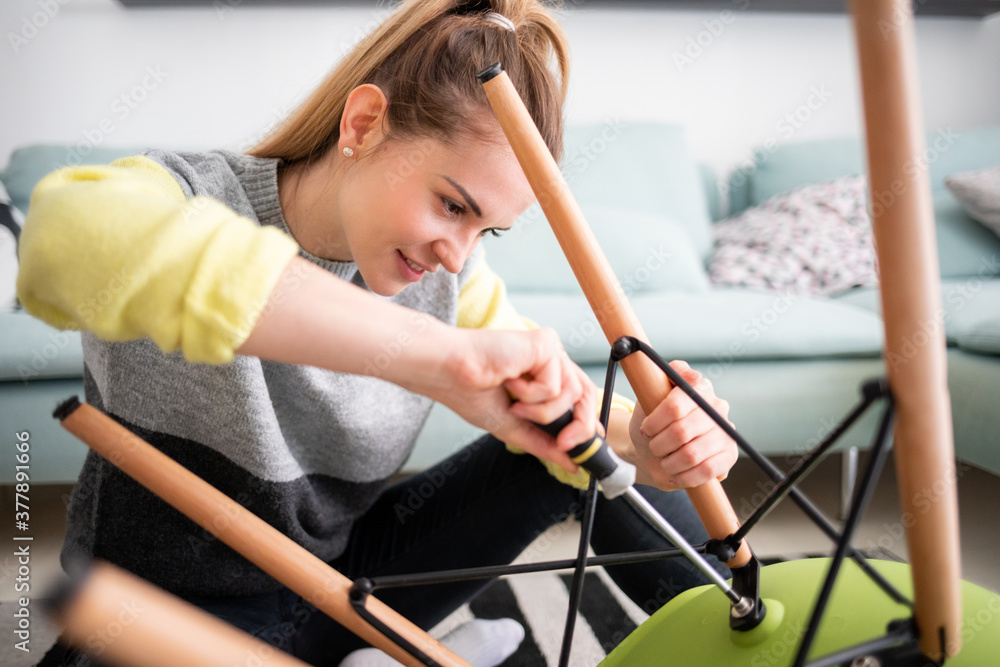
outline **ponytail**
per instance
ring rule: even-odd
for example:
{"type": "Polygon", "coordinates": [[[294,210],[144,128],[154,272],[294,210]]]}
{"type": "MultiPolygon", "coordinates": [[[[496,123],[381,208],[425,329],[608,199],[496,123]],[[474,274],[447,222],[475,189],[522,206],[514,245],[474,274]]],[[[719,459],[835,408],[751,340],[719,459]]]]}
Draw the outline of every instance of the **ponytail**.
{"type": "Polygon", "coordinates": [[[386,138],[409,139],[427,136],[451,144],[469,136],[481,135],[494,118],[475,74],[492,63],[500,62],[520,94],[553,155],[558,159],[562,152],[562,110],[568,86],[569,63],[567,38],[551,13],[536,0],[405,0],[383,23],[344,57],[310,96],[277,129],[248,152],[261,158],[279,158],[288,163],[317,160],[339,140],[339,127],[349,93],[366,82],[378,86],[388,99],[386,138]]]}

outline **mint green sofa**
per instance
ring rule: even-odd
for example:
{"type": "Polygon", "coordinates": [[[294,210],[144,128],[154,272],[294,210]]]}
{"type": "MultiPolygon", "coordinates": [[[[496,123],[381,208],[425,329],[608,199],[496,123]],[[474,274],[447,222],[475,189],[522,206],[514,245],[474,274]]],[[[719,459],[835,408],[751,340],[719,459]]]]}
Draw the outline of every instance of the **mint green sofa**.
{"type": "MultiPolygon", "coordinates": [[[[758,152],[757,164],[735,171],[725,185],[691,157],[682,128],[662,124],[616,123],[568,128],[564,172],[655,348],[667,359],[685,359],[712,379],[718,394],[731,402],[731,419],[748,440],[763,452],[789,460],[819,442],[858,400],[861,381],[884,373],[877,292],[859,290],[834,298],[788,298],[768,292],[710,286],[705,269],[711,250],[711,225],[729,211],[735,213],[795,186],[861,172],[862,156],[857,140],[814,142],[758,152]]],[[[930,166],[938,223],[956,447],[959,459],[1000,475],[1000,415],[992,408],[993,396],[1000,395],[1000,240],[966,215],[942,186],[944,175],[1000,162],[1000,127],[960,132],[930,166]]],[[[82,390],[82,358],[77,334],[54,331],[22,312],[0,313],[0,420],[7,432],[27,430],[32,433],[32,480],[38,482],[73,482],[85,456],[85,447],[63,432],[49,414],[59,400],[82,390]]],[[[506,280],[511,299],[523,315],[559,332],[570,355],[601,385],[610,349],[541,213],[533,206],[504,238],[484,241],[489,265],[506,280]]],[[[419,469],[465,445],[478,431],[441,406],[435,406],[405,469],[419,469]]],[[[72,154],[66,146],[29,146],[14,152],[2,179],[16,205],[26,209],[33,183],[72,154]]],[[[869,446],[878,414],[874,411],[848,432],[839,448],[869,446]]],[[[94,149],[84,160],[103,164],[134,150],[94,149]]],[[[615,390],[632,395],[622,375],[615,390]]],[[[0,479],[9,484],[10,471],[4,471],[0,479]]]]}
{"type": "MultiPolygon", "coordinates": [[[[776,293],[710,286],[704,269],[711,250],[711,225],[726,215],[733,215],[798,186],[864,172],[862,146],[856,139],[809,142],[755,152],[756,160],[733,171],[723,186],[710,169],[699,167],[691,157],[681,127],[646,124],[570,127],[563,172],[623,285],[654,348],[667,359],[685,359],[711,379],[718,394],[731,402],[731,420],[752,445],[786,464],[822,440],[858,400],[861,381],[886,373],[882,358],[883,332],[876,289],[860,289],[830,298],[783,298],[776,293]]],[[[1000,390],[1000,239],[964,213],[942,184],[946,175],[1000,163],[1000,126],[957,132],[929,132],[927,143],[937,222],[956,450],[960,460],[1000,475],[1000,415],[991,407],[1000,390]]],[[[609,348],[539,211],[530,210],[515,229],[486,247],[490,265],[506,279],[512,301],[524,315],[558,330],[570,355],[603,385],[609,348]]],[[[417,468],[465,443],[475,432],[438,405],[419,442],[410,464],[417,468]]],[[[869,447],[879,412],[871,411],[842,437],[837,450],[869,447]]],[[[615,390],[632,395],[621,373],[615,390]]]]}

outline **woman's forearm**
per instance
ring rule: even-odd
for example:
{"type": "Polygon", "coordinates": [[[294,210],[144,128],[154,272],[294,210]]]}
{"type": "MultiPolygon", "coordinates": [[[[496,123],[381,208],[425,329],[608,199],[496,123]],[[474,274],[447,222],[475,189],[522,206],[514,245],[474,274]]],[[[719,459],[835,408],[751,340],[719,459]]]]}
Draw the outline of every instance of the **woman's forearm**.
{"type": "Polygon", "coordinates": [[[296,257],[289,262],[262,311],[258,315],[248,336],[236,352],[287,363],[316,366],[340,372],[375,376],[424,394],[443,386],[445,351],[460,348],[463,342],[454,327],[449,327],[432,316],[385,301],[323,270],[304,259],[296,257]]]}
{"type": "Polygon", "coordinates": [[[569,469],[576,469],[563,452],[593,434],[596,391],[563,351],[557,335],[550,329],[523,331],[471,330],[449,326],[430,316],[382,300],[296,256],[289,262],[245,341],[236,349],[239,353],[287,363],[310,365],[337,371],[378,377],[443,403],[471,423],[544,459],[552,460],[569,469]],[[559,434],[557,448],[550,438],[529,422],[550,423],[572,406],[577,408],[575,420],[559,434]],[[521,400],[516,409],[511,409],[510,391],[521,400]]]}

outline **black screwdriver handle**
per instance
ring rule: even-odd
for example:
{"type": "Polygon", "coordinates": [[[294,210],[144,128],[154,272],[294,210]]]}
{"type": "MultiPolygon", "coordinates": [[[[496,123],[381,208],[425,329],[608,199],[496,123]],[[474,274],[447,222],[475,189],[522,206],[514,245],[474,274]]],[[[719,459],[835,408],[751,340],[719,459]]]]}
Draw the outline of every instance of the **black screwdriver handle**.
{"type": "MultiPolygon", "coordinates": [[[[571,460],[595,476],[598,480],[602,480],[609,476],[617,469],[619,461],[613,454],[605,439],[595,431],[593,437],[586,441],[577,445],[567,452],[571,460]]],[[[546,425],[539,425],[541,429],[555,438],[573,419],[573,410],[571,409],[554,421],[546,425]]]]}

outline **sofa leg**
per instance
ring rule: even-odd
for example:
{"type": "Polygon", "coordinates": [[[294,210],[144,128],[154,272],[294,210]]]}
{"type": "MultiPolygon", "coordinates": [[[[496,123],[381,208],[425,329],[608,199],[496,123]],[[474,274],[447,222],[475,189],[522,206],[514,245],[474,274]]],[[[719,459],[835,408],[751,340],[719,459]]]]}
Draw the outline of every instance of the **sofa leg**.
{"type": "Polygon", "coordinates": [[[839,521],[845,521],[849,513],[851,503],[853,498],[857,474],[858,458],[858,447],[852,446],[842,452],[841,467],[841,483],[840,506],[838,517],[839,521]]]}

